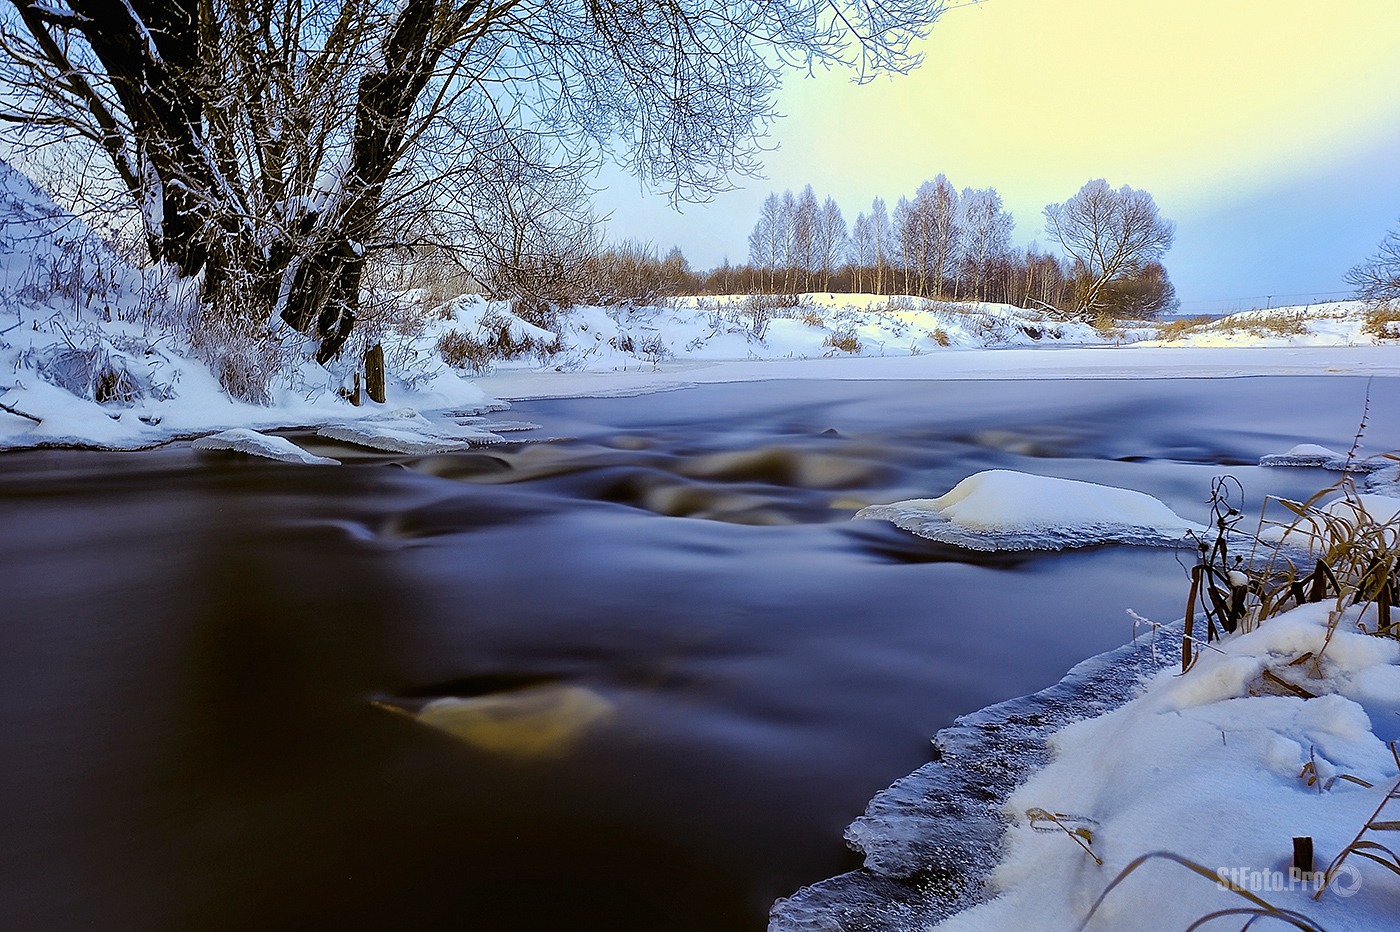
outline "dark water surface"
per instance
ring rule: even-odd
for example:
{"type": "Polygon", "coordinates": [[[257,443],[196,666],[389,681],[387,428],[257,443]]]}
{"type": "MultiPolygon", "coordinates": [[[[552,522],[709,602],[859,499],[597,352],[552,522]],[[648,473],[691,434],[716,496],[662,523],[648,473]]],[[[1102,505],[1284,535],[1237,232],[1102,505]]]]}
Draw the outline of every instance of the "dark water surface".
{"type": "MultiPolygon", "coordinates": [[[[1242,479],[1255,505],[1264,492],[1304,496],[1336,475],[1247,465],[1302,440],[1347,449],[1361,413],[1365,381],[1338,377],[1193,381],[724,384],[642,397],[519,403],[512,413],[572,441],[436,457],[377,456],[302,437],[316,451],[346,458],[345,468],[295,467],[178,447],[134,454],[40,451],[0,454],[0,927],[26,930],[379,929],[758,930],[774,897],[852,866],[839,835],[872,794],[928,759],[928,735],[960,714],[1052,683],[1071,665],[1130,636],[1126,607],[1166,621],[1181,614],[1185,578],[1170,550],[1107,547],[1060,554],[978,555],[918,540],[883,523],[846,520],[861,504],[940,494],[970,473],[995,466],[1137,488],[1200,520],[1211,478],[1226,471],[1242,479]],[[498,742],[467,743],[374,703],[414,709],[432,698],[508,695],[546,695],[544,711],[498,742]],[[571,718],[580,695],[598,715],[571,718]]],[[[1399,447],[1400,384],[1374,380],[1368,451],[1399,447]]]]}

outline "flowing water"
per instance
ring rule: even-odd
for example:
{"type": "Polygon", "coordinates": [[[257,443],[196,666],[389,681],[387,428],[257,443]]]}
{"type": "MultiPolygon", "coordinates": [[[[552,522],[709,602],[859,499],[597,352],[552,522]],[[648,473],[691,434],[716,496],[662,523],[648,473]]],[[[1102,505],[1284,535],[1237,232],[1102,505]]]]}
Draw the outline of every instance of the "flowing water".
{"type": "MultiPolygon", "coordinates": [[[[854,865],[839,836],[872,794],[928,759],[928,736],[961,713],[1051,684],[1073,663],[1130,637],[1127,608],[1167,621],[1182,612],[1185,577],[1172,550],[1107,546],[1057,554],[974,554],[920,540],[881,522],[847,520],[863,504],[939,494],[978,469],[1009,468],[1142,489],[1199,521],[1212,476],[1240,477],[1255,507],[1264,492],[1304,496],[1337,476],[1314,470],[1264,470],[1249,464],[1302,440],[1349,448],[1368,383],[1341,377],[1079,382],[781,382],[710,386],[634,398],[520,402],[510,414],[564,440],[437,457],[382,456],[301,435],[311,449],[346,460],[342,468],[295,467],[179,446],[132,454],[37,450],[0,455],[0,743],[0,917],[14,930],[377,929],[761,930],[772,898],[854,865]],[[433,729],[412,716],[442,696],[465,699],[433,729]]],[[[1368,449],[1399,447],[1400,384],[1374,380],[1368,449]]]]}

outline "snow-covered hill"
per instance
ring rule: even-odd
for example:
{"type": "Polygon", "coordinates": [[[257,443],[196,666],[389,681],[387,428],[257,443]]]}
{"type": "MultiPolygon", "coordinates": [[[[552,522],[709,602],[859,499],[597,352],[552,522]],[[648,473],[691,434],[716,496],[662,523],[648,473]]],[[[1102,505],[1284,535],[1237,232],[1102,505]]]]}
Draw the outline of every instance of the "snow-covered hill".
{"type": "Polygon", "coordinates": [[[1062,320],[1043,312],[1000,304],[935,301],[905,296],[811,293],[782,298],[750,295],[681,297],[656,306],[573,307],[543,328],[514,314],[508,305],[467,295],[429,315],[433,341],[462,337],[477,345],[497,343],[503,326],[522,349],[514,359],[481,360],[475,371],[545,366],[570,371],[599,371],[650,366],[666,360],[810,359],[840,357],[890,357],[919,355],[953,349],[1051,346],[1096,346],[1144,339],[1157,333],[1154,327],[1120,328],[1105,334],[1086,322],[1062,320]]]}
{"type": "MultiPolygon", "coordinates": [[[[188,324],[190,284],[181,285],[159,270],[137,270],[104,245],[84,222],[63,210],[18,171],[0,161],[0,448],[64,445],[135,448],[236,427],[268,427],[333,423],[385,415],[385,406],[354,407],[337,394],[347,373],[323,369],[309,361],[300,336],[284,328],[267,333],[268,348],[284,361],[266,385],[266,405],[232,400],[209,365],[237,365],[234,349],[196,344],[188,324]]],[[[398,363],[391,374],[387,409],[416,408],[488,409],[499,405],[432,353],[419,353],[411,337],[386,333],[386,354],[398,363]]]]}
{"type": "Polygon", "coordinates": [[[1273,346],[1342,346],[1373,345],[1400,340],[1400,310],[1372,307],[1356,300],[1238,312],[1224,317],[1188,319],[1165,324],[1158,339],[1146,341],[1144,345],[1207,347],[1273,346]]]}

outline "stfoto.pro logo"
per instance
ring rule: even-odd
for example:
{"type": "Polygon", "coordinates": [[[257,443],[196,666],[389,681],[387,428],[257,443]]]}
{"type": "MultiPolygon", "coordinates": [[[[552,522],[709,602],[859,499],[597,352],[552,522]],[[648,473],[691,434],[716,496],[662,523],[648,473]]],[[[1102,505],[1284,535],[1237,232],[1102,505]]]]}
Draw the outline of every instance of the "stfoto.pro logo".
{"type": "MultiPolygon", "coordinates": [[[[1325,871],[1301,871],[1295,868],[1288,871],[1264,870],[1236,867],[1232,868],[1220,867],[1216,873],[1219,888],[1223,890],[1242,890],[1252,893],[1261,893],[1291,891],[1316,892],[1322,888],[1326,878],[1325,871]]],[[[1361,884],[1360,872],[1352,865],[1343,862],[1334,872],[1327,890],[1341,897],[1350,897],[1359,891],[1361,884]]]]}

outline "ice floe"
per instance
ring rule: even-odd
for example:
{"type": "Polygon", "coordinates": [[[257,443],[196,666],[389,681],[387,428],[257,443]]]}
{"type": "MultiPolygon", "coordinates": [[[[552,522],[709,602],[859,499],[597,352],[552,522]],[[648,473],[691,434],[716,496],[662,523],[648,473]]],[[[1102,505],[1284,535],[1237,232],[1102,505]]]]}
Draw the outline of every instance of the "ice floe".
{"type": "Polygon", "coordinates": [[[1141,492],[1082,481],[1040,476],[1009,470],[987,470],[964,479],[945,495],[932,499],[916,499],[866,507],[853,516],[858,519],[882,519],[924,538],[977,550],[1052,550],[1106,543],[1170,546],[1178,542],[1189,532],[1200,532],[1204,528],[1177,515],[1160,500],[1141,492]]]}
{"type": "Polygon", "coordinates": [[[317,431],[320,436],[381,451],[415,455],[425,455],[463,451],[476,447],[507,442],[505,438],[483,427],[460,423],[448,429],[430,420],[411,408],[406,407],[350,423],[326,425],[317,431]]]}
{"type": "Polygon", "coordinates": [[[284,462],[317,465],[340,465],[338,460],[309,453],[286,438],[264,434],[247,428],[235,428],[197,439],[190,445],[196,450],[227,450],[284,462]]]}
{"type": "Polygon", "coordinates": [[[1301,442],[1282,454],[1269,454],[1260,458],[1259,465],[1266,467],[1309,467],[1358,473],[1367,473],[1381,469],[1391,461],[1383,457],[1359,458],[1351,454],[1341,453],[1321,445],[1301,442]]]}

